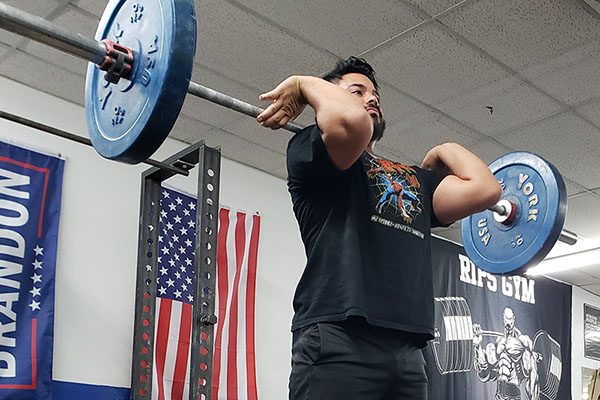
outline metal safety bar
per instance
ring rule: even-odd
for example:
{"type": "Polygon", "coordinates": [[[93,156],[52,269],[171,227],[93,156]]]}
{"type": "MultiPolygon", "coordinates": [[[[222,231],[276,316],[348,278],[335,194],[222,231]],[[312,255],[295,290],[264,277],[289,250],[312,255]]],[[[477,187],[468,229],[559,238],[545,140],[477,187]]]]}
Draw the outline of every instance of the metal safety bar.
{"type": "MultiPolygon", "coordinates": [[[[93,146],[90,140],[87,138],[47,125],[13,114],[0,110],[0,118],[7,120],[32,128],[79,143],[89,146],[93,146]]],[[[189,171],[152,159],[147,159],[141,162],[146,164],[170,171],[183,176],[189,176],[189,171]]]]}

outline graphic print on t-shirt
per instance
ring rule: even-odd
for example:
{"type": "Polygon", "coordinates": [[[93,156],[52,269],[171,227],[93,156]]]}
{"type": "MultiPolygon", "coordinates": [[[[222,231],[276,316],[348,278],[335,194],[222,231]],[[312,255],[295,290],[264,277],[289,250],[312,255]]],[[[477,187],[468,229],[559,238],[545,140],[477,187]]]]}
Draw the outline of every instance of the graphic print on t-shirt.
{"type": "Polygon", "coordinates": [[[400,218],[406,223],[410,224],[422,212],[421,195],[419,189],[421,185],[413,168],[399,163],[395,163],[389,160],[379,158],[367,157],[367,174],[374,191],[375,197],[375,211],[381,215],[386,214],[393,217],[400,218]]]}

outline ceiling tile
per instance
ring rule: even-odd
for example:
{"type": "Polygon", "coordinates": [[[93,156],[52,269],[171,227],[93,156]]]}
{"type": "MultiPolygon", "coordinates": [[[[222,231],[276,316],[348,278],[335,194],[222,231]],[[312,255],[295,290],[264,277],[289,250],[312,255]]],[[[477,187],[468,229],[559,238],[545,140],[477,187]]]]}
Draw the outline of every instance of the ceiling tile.
{"type": "Polygon", "coordinates": [[[590,84],[590,82],[600,82],[600,41],[595,41],[567,52],[549,61],[531,68],[521,71],[522,75],[528,78],[537,86],[556,98],[570,105],[575,105],[591,98],[600,96],[600,85],[590,84]]]}
{"type": "MultiPolygon", "coordinates": [[[[221,75],[195,64],[192,76],[192,81],[224,94],[252,104],[256,104],[260,92],[221,75]]],[[[198,96],[187,94],[182,111],[183,114],[195,119],[216,127],[220,127],[232,122],[240,118],[241,114],[233,111],[222,106],[203,99],[198,96]]]]}
{"type": "MultiPolygon", "coordinates": [[[[2,3],[18,9],[27,13],[42,17],[46,17],[49,13],[59,6],[59,2],[55,0],[46,0],[42,1],[36,0],[3,0],[2,3]]],[[[0,42],[12,45],[16,44],[22,37],[4,30],[0,28],[0,42]]]]}
{"type": "Polygon", "coordinates": [[[431,104],[438,104],[452,97],[467,93],[506,76],[506,71],[475,52],[471,48],[457,40],[436,26],[428,25],[382,47],[369,54],[369,59],[373,61],[374,67],[379,75],[384,81],[426,103],[431,104]]]}
{"type": "Polygon", "coordinates": [[[441,18],[443,23],[462,35],[467,39],[512,68],[518,69],[547,60],[575,47],[596,40],[600,27],[600,21],[589,13],[581,2],[558,0],[506,0],[502,1],[490,0],[480,0],[469,4],[441,18]]]}
{"type": "Polygon", "coordinates": [[[169,135],[171,137],[187,143],[193,144],[201,140],[205,140],[210,134],[210,132],[214,131],[214,127],[182,115],[180,115],[177,119],[169,135]]]}
{"type": "Polygon", "coordinates": [[[455,142],[463,145],[468,148],[477,141],[477,137],[460,125],[448,118],[441,115],[431,115],[412,126],[407,126],[399,123],[389,126],[387,131],[394,134],[388,133],[389,139],[385,143],[385,147],[393,151],[398,150],[401,154],[405,154],[413,159],[422,160],[428,151],[437,145],[447,142],[455,142]]]}
{"type": "Polygon", "coordinates": [[[600,228],[596,219],[590,217],[600,215],[600,196],[596,196],[591,194],[582,194],[568,199],[568,210],[564,228],[574,232],[584,237],[587,242],[600,242],[600,228]]]}
{"type": "MultiPolygon", "coordinates": [[[[88,62],[84,60],[53,48],[49,46],[30,40],[25,40],[19,48],[30,54],[47,61],[55,65],[85,76],[88,62]]],[[[93,38],[98,21],[79,11],[74,7],[68,6],[54,17],[51,21],[59,27],[66,28],[74,32],[80,33],[89,38],[93,38]]]]}
{"type": "Polygon", "coordinates": [[[280,166],[282,167],[273,170],[273,175],[282,179],[287,180],[287,167],[284,162],[284,165],[280,166]]]}
{"type": "Polygon", "coordinates": [[[594,277],[596,280],[594,283],[600,284],[600,261],[599,259],[597,265],[593,265],[582,267],[577,268],[577,271],[579,271],[590,275],[594,277]]]}
{"type": "Polygon", "coordinates": [[[53,19],[53,22],[60,26],[89,38],[94,38],[98,25],[98,19],[92,18],[87,14],[83,13],[77,8],[69,5],[53,19]]]}
{"type": "Polygon", "coordinates": [[[11,48],[1,43],[0,44],[0,63],[2,62],[3,58],[9,50],[11,48]]]}
{"type": "Polygon", "coordinates": [[[600,283],[597,284],[589,285],[582,286],[582,288],[593,294],[600,296],[600,283]]]}
{"type": "Polygon", "coordinates": [[[566,186],[568,196],[578,195],[589,190],[587,188],[580,184],[562,175],[566,186]]]}
{"type": "Polygon", "coordinates": [[[426,105],[397,90],[396,88],[385,83],[378,81],[380,94],[382,111],[387,124],[390,125],[396,123],[407,123],[414,118],[415,115],[427,113],[431,113],[432,109],[426,105]]]}
{"type": "Polygon", "coordinates": [[[230,132],[247,140],[268,148],[280,154],[286,154],[287,144],[293,134],[293,133],[283,129],[273,130],[261,126],[253,118],[243,118],[226,125],[222,128],[225,131],[230,132]]]}
{"type": "Polygon", "coordinates": [[[221,146],[223,156],[227,158],[269,173],[280,169],[285,162],[285,155],[273,151],[263,146],[251,142],[246,139],[221,130],[210,131],[210,135],[206,140],[207,145],[214,146],[221,146]]]}
{"type": "Polygon", "coordinates": [[[586,285],[598,283],[598,279],[587,273],[579,271],[578,269],[573,269],[569,270],[556,272],[549,274],[545,274],[548,276],[559,280],[564,282],[579,286],[582,285],[586,285]]]}
{"type": "Polygon", "coordinates": [[[246,82],[250,85],[268,90],[290,75],[296,73],[317,75],[331,67],[337,58],[312,47],[254,16],[226,2],[217,0],[206,0],[203,5],[202,12],[198,12],[198,46],[195,59],[200,63],[240,82],[246,82]]]}
{"type": "MultiPolygon", "coordinates": [[[[514,150],[505,145],[504,145],[493,140],[485,140],[472,144],[471,144],[468,149],[481,158],[488,165],[498,158],[514,150]]],[[[580,193],[587,189],[563,176],[568,196],[573,194],[580,193]]]]}
{"type": "MultiPolygon", "coordinates": [[[[428,0],[406,0],[407,2],[412,4],[424,11],[431,16],[438,14],[461,2],[463,0],[438,0],[434,1],[428,0]]],[[[458,6],[455,10],[457,10],[462,6],[458,6]]],[[[451,12],[455,12],[454,10],[451,12]]]]}
{"type": "Polygon", "coordinates": [[[561,106],[555,101],[514,77],[510,77],[498,81],[467,94],[452,98],[438,105],[439,109],[459,120],[464,122],[485,134],[491,136],[539,119],[560,110],[561,106]]]}
{"type": "Polygon", "coordinates": [[[223,157],[239,162],[248,166],[256,168],[269,173],[278,169],[285,163],[285,155],[274,151],[266,147],[262,144],[253,142],[249,138],[206,125],[185,116],[180,116],[177,121],[170,135],[172,137],[187,143],[193,143],[203,140],[208,146],[221,148],[223,157]]]}
{"type": "Polygon", "coordinates": [[[80,75],[85,75],[87,70],[88,61],[79,58],[55,49],[51,47],[29,40],[23,43],[25,44],[19,49],[21,49],[29,54],[42,59],[59,67],[76,73],[80,75]]]}
{"type": "Polygon", "coordinates": [[[84,90],[85,80],[84,76],[72,73],[56,67],[21,52],[13,52],[0,65],[0,74],[16,81],[37,89],[80,105],[84,104],[84,90]]]}
{"type": "MultiPolygon", "coordinates": [[[[404,7],[400,6],[396,0],[379,0],[375,8],[371,3],[360,0],[346,0],[341,7],[337,2],[317,2],[309,0],[281,0],[274,2],[267,2],[259,0],[243,1],[245,6],[299,36],[305,38],[317,47],[327,50],[333,54],[342,57],[358,54],[417,24],[423,20],[404,7]]],[[[235,1],[229,0],[231,4],[240,4],[235,1]]]]}
{"type": "Polygon", "coordinates": [[[99,17],[101,17],[103,13],[108,2],[107,0],[72,0],[71,3],[80,8],[99,17]]]}
{"type": "MultiPolygon", "coordinates": [[[[221,75],[199,65],[195,65],[193,72],[192,79],[195,83],[202,85],[226,95],[258,107],[265,107],[265,103],[261,103],[258,98],[263,91],[252,87],[221,75]]],[[[252,120],[253,118],[223,106],[216,104],[193,95],[187,95],[183,110],[183,114],[195,119],[200,120],[217,127],[222,127],[235,121],[241,118],[247,118],[252,120]]],[[[300,117],[295,122],[302,125],[306,125],[314,123],[314,111],[308,106],[300,117]]]]}
{"type": "Polygon", "coordinates": [[[488,165],[498,158],[506,154],[512,150],[501,144],[491,140],[484,140],[471,144],[468,149],[484,161],[488,165]]]}
{"type": "Polygon", "coordinates": [[[564,113],[501,136],[498,140],[516,150],[530,151],[538,154],[552,162],[558,169],[562,175],[587,188],[593,188],[600,187],[600,174],[598,174],[598,166],[600,162],[598,151],[600,147],[600,131],[581,119],[570,113],[564,113]]]}
{"type": "MultiPolygon", "coordinates": [[[[597,126],[600,126],[600,101],[599,101],[577,108],[577,111],[587,118],[593,123],[597,126]]],[[[589,86],[595,86],[594,84],[589,86]]]]}

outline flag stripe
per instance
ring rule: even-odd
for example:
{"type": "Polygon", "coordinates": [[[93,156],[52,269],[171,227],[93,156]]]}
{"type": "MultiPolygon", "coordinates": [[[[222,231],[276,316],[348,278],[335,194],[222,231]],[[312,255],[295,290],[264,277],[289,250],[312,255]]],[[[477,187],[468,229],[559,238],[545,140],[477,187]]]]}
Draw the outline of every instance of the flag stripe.
{"type": "Polygon", "coordinates": [[[228,256],[226,248],[227,239],[227,235],[229,228],[229,211],[225,209],[220,210],[219,226],[217,244],[217,296],[215,297],[218,302],[218,310],[216,332],[214,343],[212,383],[213,389],[212,394],[213,400],[218,399],[218,389],[220,385],[221,359],[222,352],[221,343],[226,313],[226,309],[228,290],[228,278],[227,269],[220,266],[227,266],[228,262],[228,256]]]}
{"type": "MultiPolygon", "coordinates": [[[[157,361],[158,347],[159,346],[155,345],[153,356],[152,370],[153,369],[151,400],[157,400],[160,392],[158,384],[159,380],[157,370],[157,361]]],[[[159,316],[160,314],[160,307],[161,299],[156,297],[156,315],[159,316]]],[[[158,337],[158,322],[155,322],[154,328],[154,332],[155,344],[158,337]]]]}
{"type": "Polygon", "coordinates": [[[227,383],[227,391],[228,399],[236,400],[238,396],[237,391],[238,387],[237,376],[237,354],[238,316],[238,295],[240,276],[243,258],[243,253],[245,241],[244,216],[237,212],[237,222],[235,228],[235,273],[230,306],[229,327],[227,383]]]}
{"type": "Polygon", "coordinates": [[[237,394],[238,398],[246,400],[248,388],[247,373],[246,367],[247,363],[246,334],[247,319],[246,306],[247,295],[248,261],[252,222],[245,213],[238,213],[238,218],[242,227],[243,235],[243,243],[239,243],[243,248],[240,262],[241,268],[236,286],[238,289],[237,304],[236,306],[238,314],[237,335],[236,349],[230,349],[235,351],[237,355],[238,374],[237,375],[237,394]]]}
{"type": "Polygon", "coordinates": [[[248,400],[257,400],[256,372],[255,357],[255,336],[254,332],[255,322],[255,299],[256,277],[260,219],[258,215],[252,216],[252,230],[250,242],[248,262],[247,294],[246,307],[247,320],[246,321],[246,351],[248,356],[246,362],[246,366],[248,381],[248,387],[247,396],[248,400]]]}
{"type": "Polygon", "coordinates": [[[177,352],[174,368],[174,375],[172,391],[172,400],[183,400],[186,372],[188,368],[188,355],[190,351],[192,316],[192,305],[188,303],[182,303],[182,310],[180,322],[180,328],[178,340],[177,352]]]}
{"type": "Polygon", "coordinates": [[[171,316],[172,301],[165,299],[158,299],[159,306],[160,312],[159,310],[158,326],[156,336],[156,347],[154,355],[155,359],[154,367],[156,371],[156,375],[158,388],[157,399],[160,400],[165,400],[164,381],[163,379],[165,371],[166,353],[168,344],[169,332],[169,324],[171,316]]]}

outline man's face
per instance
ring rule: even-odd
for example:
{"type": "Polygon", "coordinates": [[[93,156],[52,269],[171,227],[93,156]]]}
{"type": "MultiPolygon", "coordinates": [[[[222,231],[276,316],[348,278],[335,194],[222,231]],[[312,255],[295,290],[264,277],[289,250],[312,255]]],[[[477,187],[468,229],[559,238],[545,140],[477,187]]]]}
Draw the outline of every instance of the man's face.
{"type": "Polygon", "coordinates": [[[366,111],[369,113],[373,121],[373,128],[372,143],[382,139],[385,128],[385,122],[380,107],[380,100],[379,95],[372,82],[366,76],[359,73],[349,73],[342,76],[342,78],[336,83],[341,87],[345,89],[354,95],[360,98],[366,111]]]}

